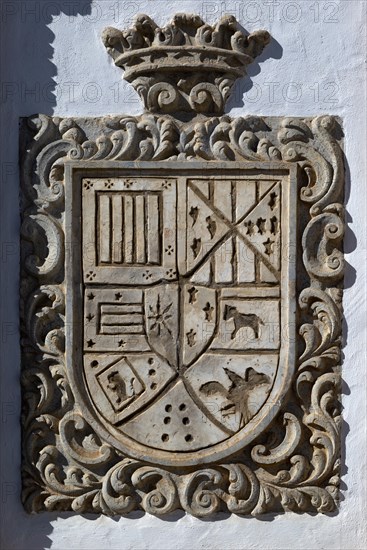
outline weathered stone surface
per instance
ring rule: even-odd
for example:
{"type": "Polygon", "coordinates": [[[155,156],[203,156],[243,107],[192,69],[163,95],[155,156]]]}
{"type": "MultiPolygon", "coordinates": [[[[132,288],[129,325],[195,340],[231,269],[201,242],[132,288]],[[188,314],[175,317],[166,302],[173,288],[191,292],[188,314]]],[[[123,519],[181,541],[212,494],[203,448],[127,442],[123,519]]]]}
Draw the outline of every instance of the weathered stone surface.
{"type": "Polygon", "coordinates": [[[339,479],[340,431],[339,389],[340,379],[341,300],[343,269],[343,161],[338,120],[324,115],[313,119],[242,117],[198,117],[186,123],[167,115],[144,114],[138,117],[111,117],[88,119],[65,119],[41,115],[22,121],[22,185],[23,199],[21,300],[23,381],[23,501],[28,512],[56,509],[121,515],[140,508],[155,515],[181,508],[199,517],[221,510],[251,515],[284,510],[329,512],[336,506],[339,479]]]}

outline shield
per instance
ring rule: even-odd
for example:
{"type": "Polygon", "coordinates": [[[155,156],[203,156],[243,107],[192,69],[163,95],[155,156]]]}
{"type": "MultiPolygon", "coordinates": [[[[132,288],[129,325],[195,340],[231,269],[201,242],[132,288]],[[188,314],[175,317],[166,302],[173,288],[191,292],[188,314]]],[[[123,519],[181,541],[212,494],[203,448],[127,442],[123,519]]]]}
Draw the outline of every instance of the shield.
{"type": "Polygon", "coordinates": [[[83,238],[92,244],[92,254],[83,258],[84,288],[84,372],[91,402],[100,415],[120,433],[143,445],[164,451],[191,452],[218,445],[239,432],[247,435],[259,420],[269,417],[266,410],[275,398],[278,403],[284,391],[285,373],[292,363],[293,342],[285,338],[280,327],[289,326],[293,304],[289,283],[294,269],[294,260],[287,253],[292,243],[292,235],[287,218],[293,192],[287,177],[280,178],[265,172],[257,176],[191,177],[187,178],[129,177],[128,186],[123,178],[110,179],[108,191],[103,179],[89,179],[83,190],[83,203],[93,215],[83,217],[83,238]]]}

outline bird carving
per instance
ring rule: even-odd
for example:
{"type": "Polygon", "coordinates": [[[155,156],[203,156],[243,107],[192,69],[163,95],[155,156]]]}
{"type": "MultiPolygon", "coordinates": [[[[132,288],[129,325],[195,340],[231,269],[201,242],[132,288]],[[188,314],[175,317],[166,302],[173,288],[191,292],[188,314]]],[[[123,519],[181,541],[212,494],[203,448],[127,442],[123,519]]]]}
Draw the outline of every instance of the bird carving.
{"type": "Polygon", "coordinates": [[[227,368],[223,368],[231,383],[228,389],[218,381],[213,381],[207,382],[200,386],[200,390],[205,396],[209,397],[215,394],[219,394],[230,402],[221,409],[223,415],[229,414],[229,411],[235,409],[235,412],[240,414],[240,427],[243,427],[250,419],[250,415],[248,407],[248,402],[251,391],[257,387],[264,385],[270,385],[271,380],[269,376],[263,373],[259,373],[251,367],[246,370],[244,377],[240,376],[236,373],[227,368]]]}

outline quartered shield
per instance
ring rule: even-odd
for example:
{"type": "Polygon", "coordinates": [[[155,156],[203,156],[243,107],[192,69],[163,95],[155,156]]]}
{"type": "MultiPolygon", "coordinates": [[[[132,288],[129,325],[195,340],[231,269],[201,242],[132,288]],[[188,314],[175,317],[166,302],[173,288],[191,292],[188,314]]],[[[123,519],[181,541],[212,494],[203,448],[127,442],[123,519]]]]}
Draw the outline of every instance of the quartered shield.
{"type": "Polygon", "coordinates": [[[289,370],[293,369],[294,337],[290,328],[294,322],[294,275],[294,239],[288,218],[290,208],[295,208],[295,191],[288,173],[260,170],[225,171],[222,167],[219,175],[185,170],[184,175],[166,172],[164,177],[148,173],[138,177],[131,175],[108,179],[98,178],[82,179],[82,217],[83,247],[83,362],[86,406],[125,448],[130,448],[132,456],[144,450],[148,461],[150,450],[155,449],[155,460],[174,452],[183,457],[200,452],[208,456],[218,456],[218,452],[233,452],[256,435],[258,428],[269,422],[287,389],[289,370]]]}

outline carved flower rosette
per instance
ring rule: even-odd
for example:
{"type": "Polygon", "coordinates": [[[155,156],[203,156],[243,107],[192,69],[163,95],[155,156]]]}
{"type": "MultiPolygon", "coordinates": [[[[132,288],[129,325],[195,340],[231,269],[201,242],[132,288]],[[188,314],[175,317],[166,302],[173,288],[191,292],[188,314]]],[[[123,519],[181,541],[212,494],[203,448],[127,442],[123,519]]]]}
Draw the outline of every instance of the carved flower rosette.
{"type": "Polygon", "coordinates": [[[340,375],[343,263],[341,247],[344,229],[342,200],[344,172],[339,121],[327,115],[311,119],[243,117],[199,117],[189,122],[181,122],[167,115],[144,114],[136,117],[126,116],[87,119],[50,117],[42,115],[23,120],[21,130],[22,204],[21,323],[23,406],[23,503],[28,512],[51,510],[101,513],[115,516],[140,509],[157,516],[181,509],[195,516],[204,517],[220,511],[252,515],[285,511],[330,513],[338,503],[340,451],[340,375]],[[245,166],[250,163],[262,164],[273,170],[284,164],[297,167],[297,219],[296,310],[296,358],[289,389],[268,427],[251,442],[223,460],[213,460],[207,464],[171,467],[140,459],[118,449],[91,426],[75,393],[66,364],[65,351],[68,329],[65,319],[66,288],[65,251],[68,245],[65,233],[65,173],[68,162],[87,161],[108,170],[108,162],[124,161],[185,162],[188,169],[192,162],[202,161],[208,167],[215,161],[245,166]]]}

